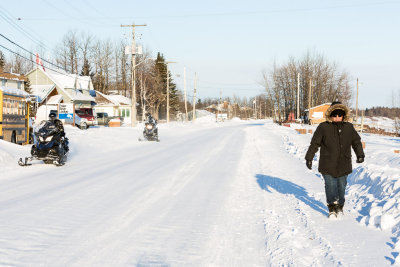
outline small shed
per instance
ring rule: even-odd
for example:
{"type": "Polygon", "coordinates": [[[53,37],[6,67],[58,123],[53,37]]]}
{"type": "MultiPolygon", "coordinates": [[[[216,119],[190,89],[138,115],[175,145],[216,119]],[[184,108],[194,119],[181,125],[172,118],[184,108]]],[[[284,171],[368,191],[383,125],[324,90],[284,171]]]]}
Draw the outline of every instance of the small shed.
{"type": "Polygon", "coordinates": [[[311,125],[314,124],[318,124],[325,121],[325,113],[327,110],[331,105],[331,103],[326,103],[313,107],[311,107],[310,110],[304,110],[306,111],[306,115],[308,119],[308,123],[311,125]]]}

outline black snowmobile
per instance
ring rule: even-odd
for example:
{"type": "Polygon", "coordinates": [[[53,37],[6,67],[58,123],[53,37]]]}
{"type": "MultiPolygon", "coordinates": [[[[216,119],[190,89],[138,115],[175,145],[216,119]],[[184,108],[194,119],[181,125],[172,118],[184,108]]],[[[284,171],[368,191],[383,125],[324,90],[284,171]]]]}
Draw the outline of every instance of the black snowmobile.
{"type": "MultiPolygon", "coordinates": [[[[153,118],[150,115],[148,121],[145,122],[145,126],[143,132],[143,136],[144,140],[151,141],[155,141],[159,142],[158,133],[157,121],[153,118]]],[[[139,141],[143,141],[140,137],[139,140],[139,141]]]]}
{"type": "Polygon", "coordinates": [[[17,163],[21,166],[27,166],[32,165],[31,162],[33,160],[43,160],[45,164],[53,164],[57,166],[61,166],[65,164],[69,148],[68,146],[69,142],[65,135],[64,131],[60,131],[56,125],[54,121],[48,120],[43,122],[35,129],[34,136],[35,142],[31,149],[31,157],[26,157],[24,162],[21,157],[17,163]]]}

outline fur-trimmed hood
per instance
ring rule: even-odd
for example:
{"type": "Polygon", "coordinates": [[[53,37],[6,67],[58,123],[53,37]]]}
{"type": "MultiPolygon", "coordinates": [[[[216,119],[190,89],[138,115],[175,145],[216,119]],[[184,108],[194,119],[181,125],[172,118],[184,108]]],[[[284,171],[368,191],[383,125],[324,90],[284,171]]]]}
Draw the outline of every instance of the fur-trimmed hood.
{"type": "Polygon", "coordinates": [[[332,122],[332,120],[330,116],[333,111],[337,109],[340,109],[344,111],[345,113],[345,115],[343,119],[343,122],[349,122],[350,118],[350,109],[346,106],[344,104],[338,103],[339,104],[335,104],[329,107],[325,113],[325,117],[326,121],[331,122],[332,122]]]}

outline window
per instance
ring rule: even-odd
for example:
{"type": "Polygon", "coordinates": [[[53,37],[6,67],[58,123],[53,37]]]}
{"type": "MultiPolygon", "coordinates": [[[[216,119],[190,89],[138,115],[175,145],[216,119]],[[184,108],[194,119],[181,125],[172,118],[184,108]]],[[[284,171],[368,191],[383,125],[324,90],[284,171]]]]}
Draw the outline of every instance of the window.
{"type": "Polygon", "coordinates": [[[6,86],[7,82],[7,80],[3,79],[2,82],[2,86],[6,86]]]}
{"type": "Polygon", "coordinates": [[[127,117],[130,117],[130,109],[127,109],[126,112],[127,117]]]}
{"type": "Polygon", "coordinates": [[[125,109],[122,109],[122,117],[125,117],[125,109]]]}
{"type": "Polygon", "coordinates": [[[18,81],[17,84],[17,89],[21,89],[22,82],[20,81],[18,81]]]}
{"type": "Polygon", "coordinates": [[[14,115],[18,115],[18,105],[19,103],[18,102],[20,101],[12,100],[13,102],[12,104],[13,110],[12,114],[14,115]]]}

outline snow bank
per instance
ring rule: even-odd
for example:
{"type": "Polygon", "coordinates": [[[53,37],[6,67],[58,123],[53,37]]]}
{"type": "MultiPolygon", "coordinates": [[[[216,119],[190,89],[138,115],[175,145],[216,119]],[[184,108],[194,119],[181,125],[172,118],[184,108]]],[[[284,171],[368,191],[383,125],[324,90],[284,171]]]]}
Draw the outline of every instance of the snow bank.
{"type": "Polygon", "coordinates": [[[0,166],[2,173],[2,177],[6,178],[6,170],[17,168],[19,167],[17,162],[18,162],[19,157],[26,156],[30,156],[30,146],[23,146],[15,144],[2,140],[0,140],[0,166]]]}

